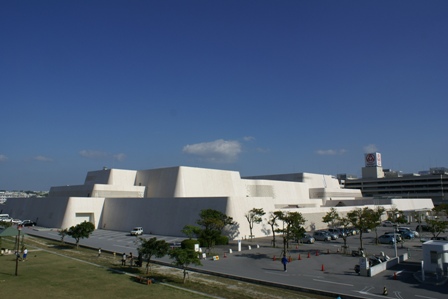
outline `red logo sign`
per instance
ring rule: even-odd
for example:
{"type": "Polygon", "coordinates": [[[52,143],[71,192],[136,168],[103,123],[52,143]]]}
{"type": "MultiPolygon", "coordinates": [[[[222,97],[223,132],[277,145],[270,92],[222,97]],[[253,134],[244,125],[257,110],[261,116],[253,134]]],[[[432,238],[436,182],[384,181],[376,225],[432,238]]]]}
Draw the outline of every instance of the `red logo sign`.
{"type": "Polygon", "coordinates": [[[375,161],[375,155],[373,154],[370,154],[366,155],[366,161],[369,163],[374,163],[375,161]]]}

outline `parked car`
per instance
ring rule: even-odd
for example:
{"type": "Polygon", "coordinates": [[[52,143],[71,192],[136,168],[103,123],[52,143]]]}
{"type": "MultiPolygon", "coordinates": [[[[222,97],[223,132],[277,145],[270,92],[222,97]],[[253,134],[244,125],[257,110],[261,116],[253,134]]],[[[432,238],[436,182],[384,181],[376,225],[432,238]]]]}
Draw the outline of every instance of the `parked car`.
{"type": "Polygon", "coordinates": [[[387,220],[388,221],[383,221],[382,226],[385,227],[392,227],[396,224],[392,222],[387,220]]]}
{"type": "Polygon", "coordinates": [[[406,227],[398,227],[398,230],[399,232],[404,231],[408,231],[412,233],[413,235],[414,233],[414,237],[419,237],[419,233],[417,231],[410,229],[412,228],[406,227]]]}
{"type": "Polygon", "coordinates": [[[397,242],[401,242],[403,238],[401,234],[396,232],[387,232],[383,233],[386,235],[390,235],[395,236],[395,238],[397,242]]]}
{"type": "Polygon", "coordinates": [[[325,233],[326,233],[330,236],[331,240],[337,240],[339,236],[338,235],[337,233],[333,233],[329,231],[321,231],[325,233]]]}
{"type": "Polygon", "coordinates": [[[299,240],[301,244],[302,243],[313,244],[315,242],[315,238],[309,234],[307,233],[299,240]]]}
{"type": "Polygon", "coordinates": [[[340,237],[346,236],[346,234],[343,229],[337,228],[331,228],[327,230],[331,233],[332,233],[336,234],[339,238],[340,237]]]}
{"type": "Polygon", "coordinates": [[[378,237],[378,239],[379,243],[384,244],[393,244],[395,243],[395,239],[393,234],[385,234],[378,237]]]}
{"type": "Polygon", "coordinates": [[[330,241],[331,239],[330,235],[327,235],[329,234],[322,231],[315,231],[313,235],[313,238],[314,236],[315,240],[322,241],[330,241]]]}
{"type": "Polygon", "coordinates": [[[413,232],[405,230],[401,231],[399,231],[399,232],[403,239],[413,239],[415,236],[413,232]]]}
{"type": "Polygon", "coordinates": [[[25,226],[35,226],[36,224],[36,223],[30,220],[24,220],[18,225],[25,226]]]}
{"type": "Polygon", "coordinates": [[[130,234],[134,236],[142,235],[143,233],[143,228],[141,227],[135,227],[133,228],[135,229],[131,230],[130,234]]]}

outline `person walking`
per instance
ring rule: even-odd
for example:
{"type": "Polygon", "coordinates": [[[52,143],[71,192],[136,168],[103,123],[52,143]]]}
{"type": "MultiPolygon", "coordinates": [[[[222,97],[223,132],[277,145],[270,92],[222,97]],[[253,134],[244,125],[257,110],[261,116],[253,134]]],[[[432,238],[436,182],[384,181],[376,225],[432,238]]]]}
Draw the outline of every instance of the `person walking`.
{"type": "Polygon", "coordinates": [[[288,262],[288,258],[287,260],[286,255],[284,255],[281,261],[284,267],[284,272],[287,272],[287,266],[286,266],[288,262]]]}
{"type": "Polygon", "coordinates": [[[126,266],[126,260],[127,256],[126,258],[126,253],[123,253],[122,258],[122,266],[126,266]]]}
{"type": "Polygon", "coordinates": [[[130,268],[131,266],[132,268],[133,262],[133,256],[132,252],[130,252],[129,257],[130,268]]]}
{"type": "Polygon", "coordinates": [[[28,252],[27,248],[25,246],[23,253],[23,259],[21,260],[26,261],[27,256],[28,252]]]}
{"type": "Polygon", "coordinates": [[[101,255],[101,248],[99,248],[98,251],[98,257],[102,256],[101,255]]]}

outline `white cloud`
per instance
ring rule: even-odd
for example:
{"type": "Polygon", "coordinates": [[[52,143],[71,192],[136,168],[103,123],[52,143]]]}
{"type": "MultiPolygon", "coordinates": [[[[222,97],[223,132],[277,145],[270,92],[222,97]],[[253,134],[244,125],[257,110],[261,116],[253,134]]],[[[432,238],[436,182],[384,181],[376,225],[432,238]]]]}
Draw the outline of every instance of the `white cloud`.
{"type": "Polygon", "coordinates": [[[366,146],[364,146],[364,152],[367,153],[373,153],[378,151],[378,149],[376,145],[374,144],[370,144],[366,146]]]}
{"type": "Polygon", "coordinates": [[[88,158],[102,158],[107,156],[107,153],[99,151],[89,150],[82,150],[78,153],[83,157],[88,158]]]}
{"type": "Polygon", "coordinates": [[[50,162],[54,160],[52,159],[47,157],[41,156],[37,156],[33,158],[34,160],[44,162],[50,162]]]}
{"type": "Polygon", "coordinates": [[[342,155],[346,153],[346,150],[344,149],[334,150],[336,149],[329,149],[325,150],[318,150],[315,152],[319,155],[342,155]]]}
{"type": "Polygon", "coordinates": [[[123,161],[126,157],[126,155],[122,153],[117,154],[113,155],[113,158],[118,161],[123,161]]]}
{"type": "Polygon", "coordinates": [[[250,136],[247,136],[243,137],[243,140],[247,142],[254,141],[255,139],[255,137],[250,136]]]}
{"type": "Polygon", "coordinates": [[[5,161],[9,159],[5,156],[6,155],[0,154],[0,155],[0,162],[4,162],[5,161]]]}
{"type": "Polygon", "coordinates": [[[188,145],[183,147],[183,152],[189,154],[197,156],[201,159],[209,162],[226,163],[230,163],[236,161],[238,156],[242,152],[241,145],[238,141],[232,140],[227,141],[227,140],[220,139],[210,142],[206,142],[188,145]]]}

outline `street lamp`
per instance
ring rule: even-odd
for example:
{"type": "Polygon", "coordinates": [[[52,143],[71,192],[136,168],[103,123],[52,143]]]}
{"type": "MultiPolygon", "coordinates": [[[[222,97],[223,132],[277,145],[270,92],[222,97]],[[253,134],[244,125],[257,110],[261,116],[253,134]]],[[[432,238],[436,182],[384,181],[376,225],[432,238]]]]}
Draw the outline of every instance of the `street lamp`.
{"type": "Polygon", "coordinates": [[[394,229],[394,243],[395,255],[396,259],[398,257],[397,246],[397,225],[396,223],[393,225],[394,229]]]}
{"type": "Polygon", "coordinates": [[[15,276],[18,276],[18,265],[20,254],[19,250],[20,246],[20,234],[22,227],[21,225],[18,225],[17,230],[18,228],[18,233],[16,243],[17,243],[16,252],[16,263],[15,272],[15,276]]]}

